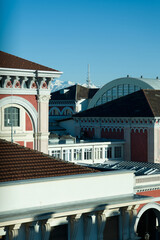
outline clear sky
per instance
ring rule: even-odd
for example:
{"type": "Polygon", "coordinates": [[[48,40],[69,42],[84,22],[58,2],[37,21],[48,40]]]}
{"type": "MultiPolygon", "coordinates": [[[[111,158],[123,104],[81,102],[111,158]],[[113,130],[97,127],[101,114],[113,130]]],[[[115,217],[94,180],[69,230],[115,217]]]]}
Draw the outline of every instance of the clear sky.
{"type": "Polygon", "coordinates": [[[87,64],[90,63],[90,74],[92,83],[103,86],[106,83],[114,79],[128,75],[135,77],[139,77],[142,75],[147,78],[155,78],[160,75],[160,0],[64,0],[0,0],[0,48],[1,50],[15,55],[41,64],[62,71],[63,75],[60,79],[64,81],[72,81],[78,83],[85,83],[87,76],[87,64]]]}

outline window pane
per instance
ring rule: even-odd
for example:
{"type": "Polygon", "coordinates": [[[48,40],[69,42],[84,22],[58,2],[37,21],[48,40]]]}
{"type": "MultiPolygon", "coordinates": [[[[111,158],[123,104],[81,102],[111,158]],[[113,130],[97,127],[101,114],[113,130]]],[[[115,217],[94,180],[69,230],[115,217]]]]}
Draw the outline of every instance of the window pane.
{"type": "Polygon", "coordinates": [[[129,93],[133,93],[134,91],[134,85],[130,84],[129,85],[129,93]]]}
{"type": "Polygon", "coordinates": [[[65,149],[67,150],[63,150],[63,160],[67,161],[71,161],[71,150],[65,149]]]}
{"type": "Polygon", "coordinates": [[[122,152],[121,147],[115,147],[115,158],[121,158],[122,154],[122,152]]]}
{"type": "Polygon", "coordinates": [[[110,147],[106,147],[105,150],[105,158],[109,158],[108,159],[112,158],[112,148],[110,147]]]}
{"type": "Polygon", "coordinates": [[[102,148],[95,148],[95,159],[102,159],[102,148]]]}
{"type": "Polygon", "coordinates": [[[101,104],[105,103],[106,101],[106,94],[105,92],[101,98],[101,104]]]}
{"type": "Polygon", "coordinates": [[[124,96],[128,94],[128,84],[124,84],[124,96]]]}
{"type": "Polygon", "coordinates": [[[52,152],[52,156],[56,158],[60,158],[60,150],[53,150],[52,152]]]}
{"type": "Polygon", "coordinates": [[[110,89],[109,91],[108,89],[107,94],[108,101],[111,101],[112,99],[112,94],[110,89]]]}
{"type": "Polygon", "coordinates": [[[135,85],[134,88],[135,92],[136,91],[140,90],[140,87],[135,85]]]}
{"type": "Polygon", "coordinates": [[[8,107],[10,108],[5,108],[4,111],[4,126],[20,126],[20,115],[19,111],[20,112],[19,108],[13,107],[8,107]]]}
{"type": "Polygon", "coordinates": [[[92,158],[92,148],[88,148],[90,149],[84,149],[84,159],[87,160],[91,160],[92,158]]]}
{"type": "Polygon", "coordinates": [[[74,149],[74,160],[82,160],[82,149],[74,149]]]}
{"type": "Polygon", "coordinates": [[[123,85],[118,85],[118,97],[119,97],[123,96],[123,85]]]}
{"type": "Polygon", "coordinates": [[[115,99],[117,98],[117,94],[116,87],[113,87],[112,90],[112,98],[115,99]]]}

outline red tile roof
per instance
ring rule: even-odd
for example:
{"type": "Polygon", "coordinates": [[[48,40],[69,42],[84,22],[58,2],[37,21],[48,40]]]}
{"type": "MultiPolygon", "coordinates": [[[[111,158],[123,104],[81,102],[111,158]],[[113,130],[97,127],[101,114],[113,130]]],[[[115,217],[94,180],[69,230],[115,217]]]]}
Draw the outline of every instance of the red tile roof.
{"type": "Polygon", "coordinates": [[[53,177],[61,176],[81,174],[97,172],[98,171],[85,167],[81,166],[54,158],[46,154],[18,145],[14,143],[8,142],[5,140],[0,139],[0,182],[4,182],[22,180],[53,177]]]}
{"type": "Polygon", "coordinates": [[[34,70],[50,71],[54,71],[59,72],[56,70],[51,68],[35,63],[31,61],[26,60],[22,58],[9,54],[2,51],[0,51],[0,67],[5,68],[23,69],[34,70]]]}

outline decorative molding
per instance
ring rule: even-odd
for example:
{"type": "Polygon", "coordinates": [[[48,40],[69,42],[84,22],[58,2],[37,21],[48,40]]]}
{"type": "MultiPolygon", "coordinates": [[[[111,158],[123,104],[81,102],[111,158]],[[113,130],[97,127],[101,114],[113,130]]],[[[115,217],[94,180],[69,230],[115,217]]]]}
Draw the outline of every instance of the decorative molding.
{"type": "Polygon", "coordinates": [[[49,95],[37,95],[37,98],[38,102],[49,102],[49,100],[51,96],[49,95]]]}

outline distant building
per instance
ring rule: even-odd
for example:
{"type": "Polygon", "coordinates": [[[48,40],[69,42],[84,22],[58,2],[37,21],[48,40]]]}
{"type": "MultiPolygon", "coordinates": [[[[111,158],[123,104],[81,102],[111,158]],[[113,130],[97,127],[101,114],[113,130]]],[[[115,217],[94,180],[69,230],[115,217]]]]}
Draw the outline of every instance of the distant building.
{"type": "Polygon", "coordinates": [[[143,76],[142,76],[139,78],[132,77],[126,76],[128,77],[119,78],[111,81],[106,84],[101,88],[99,90],[94,96],[90,102],[88,108],[91,108],[100,105],[118,98],[129,94],[137,91],[141,89],[151,89],[160,90],[160,80],[158,77],[155,79],[143,78],[143,76]]]}
{"type": "Polygon", "coordinates": [[[125,170],[105,172],[63,161],[59,159],[55,159],[45,154],[8,142],[4,140],[0,140],[0,223],[0,235],[1,239],[10,240],[20,239],[71,240],[84,240],[88,239],[93,240],[101,239],[105,240],[136,239],[144,236],[147,230],[154,240],[159,239],[160,208],[158,202],[160,198],[144,196],[137,194],[137,189],[143,188],[159,188],[159,182],[157,183],[159,175],[155,175],[147,179],[135,179],[134,172],[125,170]]]}
{"type": "Polygon", "coordinates": [[[95,139],[99,138],[123,140],[125,141],[124,148],[124,160],[128,161],[132,161],[153,162],[160,163],[160,96],[160,90],[141,90],[128,95],[114,100],[98,106],[76,114],[73,117],[75,124],[75,136],[85,136],[86,138],[90,138],[95,139]]]}
{"type": "Polygon", "coordinates": [[[48,128],[48,105],[50,97],[50,84],[52,79],[60,77],[62,73],[54,69],[46,67],[36,63],[26,60],[4,52],[0,51],[0,117],[0,137],[7,140],[12,140],[17,143],[24,146],[44,152],[48,153],[48,137],[49,133],[48,128]]]}
{"type": "Polygon", "coordinates": [[[65,132],[65,128],[63,129],[57,127],[58,123],[58,120],[61,120],[69,118],[75,113],[86,110],[88,107],[90,101],[95,94],[98,90],[98,88],[88,88],[77,84],[51,93],[51,98],[49,102],[49,128],[50,132],[56,132],[61,134],[61,130],[63,134],[63,131],[65,132]]]}

